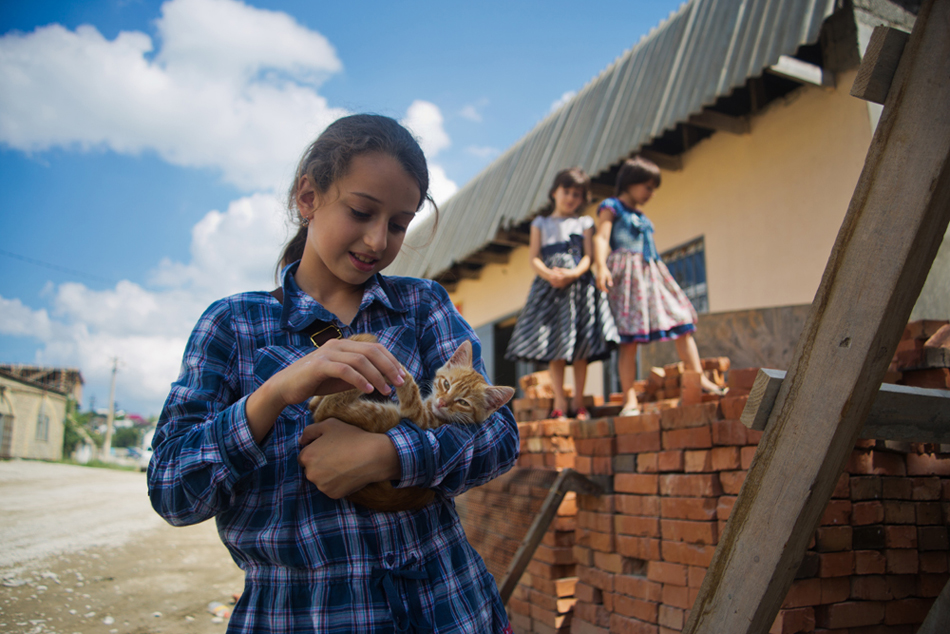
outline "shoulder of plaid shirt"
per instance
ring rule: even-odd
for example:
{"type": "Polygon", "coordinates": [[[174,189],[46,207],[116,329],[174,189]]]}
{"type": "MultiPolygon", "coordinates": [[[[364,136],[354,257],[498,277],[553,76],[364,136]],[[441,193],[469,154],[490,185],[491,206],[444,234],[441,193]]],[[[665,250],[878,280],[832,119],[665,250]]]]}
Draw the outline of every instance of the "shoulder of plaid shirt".
{"type": "MultiPolygon", "coordinates": [[[[355,526],[374,535],[349,546],[363,551],[352,564],[353,574],[369,574],[375,558],[413,558],[424,561],[462,547],[453,557],[475,558],[482,571],[485,567],[465,538],[451,498],[510,470],[518,456],[518,430],[510,410],[504,406],[480,426],[446,426],[421,433],[404,424],[387,432],[399,455],[403,476],[394,486],[428,486],[438,491],[438,502],[414,513],[370,513],[345,501],[330,500],[305,479],[296,464],[297,438],[310,417],[304,403],[286,408],[272,431],[259,447],[251,437],[243,409],[247,396],[269,375],[313,350],[300,333],[314,316],[329,321],[334,318],[295,286],[292,265],[283,271],[284,307],[267,292],[242,293],[216,302],[202,315],[187,344],[180,375],[166,400],[154,439],[154,452],[148,475],[149,493],[154,509],[172,525],[190,525],[216,516],[220,533],[239,566],[247,570],[265,563],[295,568],[321,566],[319,543],[339,545],[341,536],[355,526]],[[430,516],[419,522],[418,514],[430,516]]],[[[350,325],[342,327],[344,337],[357,332],[376,332],[413,375],[429,381],[464,339],[473,341],[477,369],[485,374],[478,339],[441,286],[433,281],[377,275],[368,282],[360,308],[350,325]]]]}

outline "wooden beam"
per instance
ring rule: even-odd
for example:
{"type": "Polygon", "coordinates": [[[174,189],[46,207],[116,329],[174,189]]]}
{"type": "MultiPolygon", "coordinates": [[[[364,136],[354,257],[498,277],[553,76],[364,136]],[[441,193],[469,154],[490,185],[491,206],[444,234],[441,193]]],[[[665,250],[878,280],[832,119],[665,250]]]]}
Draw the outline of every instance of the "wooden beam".
{"type": "Polygon", "coordinates": [[[950,2],[928,0],[922,7],[885,104],[861,174],[766,429],[689,616],[683,634],[754,634],[769,631],[808,547],[809,542],[858,437],[950,220],[950,109],[934,106],[950,103],[950,77],[945,70],[950,54],[950,2]]]}
{"type": "Polygon", "coordinates": [[[864,55],[864,59],[854,80],[850,93],[854,97],[880,104],[884,103],[903,51],[909,37],[906,32],[886,26],[876,26],[873,31],[864,55]]]}
{"type": "Polygon", "coordinates": [[[691,115],[687,122],[696,126],[737,135],[742,135],[750,133],[751,129],[750,118],[747,116],[739,117],[721,113],[707,109],[698,114],[691,115]]]}
{"type": "Polygon", "coordinates": [[[530,233],[513,230],[503,230],[499,229],[491,242],[500,245],[510,247],[515,247],[528,245],[530,241],[530,233]]]}
{"type": "MultiPolygon", "coordinates": [[[[861,438],[928,443],[950,443],[950,390],[929,389],[887,384],[882,384],[874,400],[861,434],[861,438]]],[[[780,370],[760,369],[740,418],[741,422],[751,429],[761,431],[765,428],[786,373],[780,370]]]]}
{"type": "Polygon", "coordinates": [[[510,252],[503,252],[486,250],[482,250],[471,254],[462,260],[462,264],[478,265],[495,264],[507,264],[510,259],[510,252]]]}
{"type": "Polygon", "coordinates": [[[653,162],[662,169],[669,171],[682,171],[682,155],[671,155],[647,149],[641,149],[637,154],[653,162]]]}
{"type": "Polygon", "coordinates": [[[459,265],[453,268],[459,279],[479,279],[481,275],[481,267],[475,268],[459,265]]]}
{"type": "Polygon", "coordinates": [[[809,63],[787,55],[781,55],[777,63],[769,67],[769,71],[773,74],[778,75],[797,82],[810,84],[826,88],[834,88],[835,84],[834,75],[817,65],[809,63]]]}
{"type": "Polygon", "coordinates": [[[948,581],[941,592],[932,605],[924,621],[915,634],[945,634],[950,620],[950,581],[948,581]]]}
{"type": "Polygon", "coordinates": [[[565,468],[558,475],[551,487],[540,509],[513,558],[504,577],[499,590],[503,603],[506,604],[553,519],[566,493],[571,490],[588,495],[600,495],[603,491],[600,486],[572,469],[565,468]]]}

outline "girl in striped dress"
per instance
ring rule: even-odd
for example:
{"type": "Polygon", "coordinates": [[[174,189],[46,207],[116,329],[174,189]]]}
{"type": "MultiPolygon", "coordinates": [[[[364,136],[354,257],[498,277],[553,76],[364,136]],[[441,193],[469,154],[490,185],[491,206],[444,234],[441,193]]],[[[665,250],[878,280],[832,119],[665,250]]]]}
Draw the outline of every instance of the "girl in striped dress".
{"type": "Polygon", "coordinates": [[[590,270],[592,259],[593,220],[589,215],[577,216],[589,198],[590,178],[579,167],[561,170],[556,176],[549,192],[549,204],[531,224],[530,237],[530,258],[537,275],[533,282],[524,308],[517,322],[505,355],[506,359],[548,363],[554,395],[552,418],[563,418],[570,415],[582,420],[589,418],[584,402],[584,387],[588,362],[607,358],[619,339],[605,294],[596,289],[590,270]],[[566,364],[572,364],[575,384],[572,410],[568,410],[563,384],[566,364]]]}
{"type": "Polygon", "coordinates": [[[594,238],[597,288],[608,293],[610,307],[620,336],[619,375],[625,402],[621,415],[632,415],[640,412],[635,390],[637,344],[674,339],[678,355],[688,370],[699,372],[703,391],[720,394],[724,391],[703,374],[697,346],[693,334],[697,317],[691,302],[676,282],[659,256],[653,238],[653,224],[639,208],[648,202],[661,181],[661,173],[657,165],[640,156],[624,161],[618,174],[616,186],[616,197],[604,200],[598,209],[596,234],[594,238]]]}

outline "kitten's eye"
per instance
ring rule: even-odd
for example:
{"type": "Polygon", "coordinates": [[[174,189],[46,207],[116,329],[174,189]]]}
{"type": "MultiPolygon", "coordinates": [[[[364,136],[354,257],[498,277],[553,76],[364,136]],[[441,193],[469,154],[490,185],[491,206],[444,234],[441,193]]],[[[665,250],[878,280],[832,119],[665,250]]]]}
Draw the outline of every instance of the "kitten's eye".
{"type": "Polygon", "coordinates": [[[450,384],[448,380],[444,378],[442,378],[440,384],[443,390],[448,391],[450,384]]]}
{"type": "Polygon", "coordinates": [[[467,400],[463,399],[457,399],[457,403],[461,406],[464,407],[471,408],[470,404],[467,400]]]}

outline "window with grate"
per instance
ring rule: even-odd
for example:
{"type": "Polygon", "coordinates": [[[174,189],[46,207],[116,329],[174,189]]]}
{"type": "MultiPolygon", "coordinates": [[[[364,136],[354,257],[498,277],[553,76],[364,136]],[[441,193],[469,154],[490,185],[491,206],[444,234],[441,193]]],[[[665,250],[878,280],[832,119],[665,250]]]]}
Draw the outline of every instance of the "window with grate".
{"type": "Polygon", "coordinates": [[[705,257],[704,238],[700,237],[696,239],[668,250],[661,254],[662,259],[676,281],[691,301],[698,314],[709,312],[708,302],[705,257]]]}
{"type": "Polygon", "coordinates": [[[41,405],[39,414],[37,418],[36,432],[35,439],[38,441],[49,441],[49,417],[45,403],[41,405]]]}

